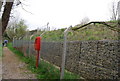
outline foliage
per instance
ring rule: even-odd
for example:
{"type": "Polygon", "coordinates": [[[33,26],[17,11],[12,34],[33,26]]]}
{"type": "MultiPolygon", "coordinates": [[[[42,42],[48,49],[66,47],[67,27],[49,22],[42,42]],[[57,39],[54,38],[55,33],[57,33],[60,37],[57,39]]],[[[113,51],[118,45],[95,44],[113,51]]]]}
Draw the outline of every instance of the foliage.
{"type": "Polygon", "coordinates": [[[117,20],[111,20],[108,22],[113,23],[117,23],[119,21],[117,20]]]}
{"type": "Polygon", "coordinates": [[[98,24],[96,25],[90,25],[85,28],[80,29],[76,31],[73,31],[74,36],[69,35],[68,38],[68,40],[72,40],[70,41],[75,40],[102,40],[106,39],[111,40],[117,40],[118,38],[118,32],[112,30],[103,25],[98,24]]]}
{"type": "MultiPolygon", "coordinates": [[[[64,34],[63,36],[64,33],[63,33],[65,29],[59,29],[57,30],[49,31],[45,32],[42,36],[42,40],[45,41],[63,41],[64,34]]],[[[40,34],[41,34],[45,31],[40,31],[39,34],[34,34],[34,36],[32,38],[34,41],[35,37],[40,36],[40,34]]]]}
{"type": "MultiPolygon", "coordinates": [[[[51,64],[41,59],[41,62],[38,68],[36,70],[35,63],[35,59],[30,58],[26,57],[24,57],[23,53],[19,51],[12,47],[12,43],[9,43],[8,46],[9,49],[17,55],[18,55],[21,60],[27,64],[28,64],[28,69],[29,69],[34,73],[36,74],[38,79],[60,79],[60,73],[59,69],[54,66],[51,64]]],[[[81,77],[77,75],[69,72],[67,71],[65,71],[65,77],[63,78],[68,79],[77,79],[81,77]]]]}
{"type": "Polygon", "coordinates": [[[18,23],[12,24],[11,26],[7,28],[6,32],[8,36],[12,41],[13,37],[20,38],[20,37],[24,37],[27,32],[27,27],[24,22],[24,20],[22,20],[18,23]]]}
{"type": "MultiPolygon", "coordinates": [[[[69,41],[73,41],[80,40],[78,41],[85,40],[105,40],[103,39],[112,40],[118,40],[118,32],[116,31],[114,31],[110,29],[104,25],[98,24],[93,24],[89,25],[84,28],[78,29],[80,30],[72,31],[68,32],[68,36],[67,40],[69,41]]],[[[56,30],[51,31],[47,31],[42,37],[42,40],[45,41],[63,41],[64,39],[64,34],[65,28],[56,30]]],[[[116,25],[118,21],[108,21],[110,22],[105,22],[107,23],[111,25],[111,26],[115,26],[116,25]]],[[[36,36],[37,36],[39,35],[34,35],[33,40],[34,40],[36,36]]],[[[74,27],[78,27],[82,25],[77,25],[74,27]]]]}

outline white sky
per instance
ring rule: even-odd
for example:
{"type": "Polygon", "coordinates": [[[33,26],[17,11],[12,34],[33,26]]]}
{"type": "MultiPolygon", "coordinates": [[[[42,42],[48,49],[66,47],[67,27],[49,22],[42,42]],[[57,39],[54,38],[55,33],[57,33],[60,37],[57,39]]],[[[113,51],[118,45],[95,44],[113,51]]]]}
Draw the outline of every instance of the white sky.
{"type": "Polygon", "coordinates": [[[24,19],[29,27],[30,31],[31,30],[38,28],[38,27],[41,28],[41,26],[46,25],[48,21],[49,23],[49,27],[50,25],[51,29],[57,28],[62,28],[69,27],[71,25],[73,26],[79,24],[81,20],[85,17],[87,17],[91,20],[89,21],[105,21],[110,19],[110,10],[111,4],[113,1],[117,2],[120,0],[23,0],[23,3],[29,6],[24,6],[25,9],[33,14],[28,13],[21,8],[20,6],[16,8],[17,12],[19,12],[19,14],[20,18],[24,19]]]}

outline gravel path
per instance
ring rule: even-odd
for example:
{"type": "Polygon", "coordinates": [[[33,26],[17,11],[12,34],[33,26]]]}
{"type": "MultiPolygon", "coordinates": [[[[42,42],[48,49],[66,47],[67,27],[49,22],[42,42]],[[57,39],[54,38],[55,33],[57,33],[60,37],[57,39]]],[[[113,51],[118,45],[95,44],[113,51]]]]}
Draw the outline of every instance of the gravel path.
{"type": "Polygon", "coordinates": [[[26,66],[27,66],[25,63],[21,62],[19,58],[14,54],[6,47],[4,47],[3,50],[3,56],[4,54],[2,64],[3,65],[2,68],[3,73],[2,76],[3,79],[36,79],[35,74],[34,74],[28,70],[26,66]]]}

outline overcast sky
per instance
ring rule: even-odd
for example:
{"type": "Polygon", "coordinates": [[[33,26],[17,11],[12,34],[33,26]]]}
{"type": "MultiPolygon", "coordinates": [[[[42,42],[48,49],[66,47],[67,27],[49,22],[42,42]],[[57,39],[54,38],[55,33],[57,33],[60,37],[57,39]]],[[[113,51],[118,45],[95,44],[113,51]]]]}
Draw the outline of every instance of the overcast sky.
{"type": "Polygon", "coordinates": [[[49,27],[50,25],[51,29],[57,28],[62,28],[69,27],[70,25],[74,26],[80,23],[80,22],[84,17],[88,17],[90,20],[91,21],[106,21],[110,19],[110,12],[111,4],[113,1],[117,2],[120,0],[20,0],[25,4],[29,6],[22,5],[28,11],[32,13],[33,14],[31,14],[27,12],[19,6],[20,7],[15,8],[16,12],[15,14],[19,15],[19,18],[21,18],[25,20],[27,25],[30,27],[27,27],[31,30],[38,28],[38,27],[41,28],[49,22],[49,27]]]}

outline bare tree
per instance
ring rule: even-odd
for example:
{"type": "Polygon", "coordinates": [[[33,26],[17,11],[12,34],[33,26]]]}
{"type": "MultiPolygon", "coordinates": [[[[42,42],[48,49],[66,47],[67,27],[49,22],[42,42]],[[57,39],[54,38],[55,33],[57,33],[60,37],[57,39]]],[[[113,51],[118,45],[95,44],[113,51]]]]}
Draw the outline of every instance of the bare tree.
{"type": "Polygon", "coordinates": [[[118,3],[112,2],[111,13],[111,18],[109,19],[114,20],[120,20],[120,1],[116,2],[118,3]]]}
{"type": "MultiPolygon", "coordinates": [[[[7,26],[9,21],[10,15],[11,12],[13,7],[20,5],[21,5],[21,8],[27,12],[28,12],[28,11],[24,9],[23,4],[20,0],[15,1],[17,0],[11,0],[13,2],[5,2],[5,4],[2,16],[2,21],[1,19],[2,25],[2,35],[6,29],[7,26]],[[15,4],[15,5],[14,6],[14,4],[15,4]]],[[[8,1],[9,1],[9,0],[5,0],[8,1]]],[[[24,3],[24,5],[25,5],[25,4],[24,3]]],[[[14,12],[13,11],[13,13],[14,13],[14,12]]],[[[30,12],[29,11],[29,13],[30,13],[30,12]]]]}
{"type": "MultiPolygon", "coordinates": [[[[120,27],[120,1],[119,1],[117,6],[118,14],[118,27],[120,27]]],[[[120,39],[120,36],[117,37],[120,39]]],[[[120,32],[119,33],[120,35],[120,32]]]]}
{"type": "Polygon", "coordinates": [[[119,0],[117,7],[118,16],[118,20],[120,20],[120,2],[119,0]]]}
{"type": "Polygon", "coordinates": [[[81,20],[80,24],[83,25],[89,22],[91,20],[87,17],[85,17],[81,20]]]}
{"type": "Polygon", "coordinates": [[[113,20],[117,20],[117,13],[118,15],[117,8],[115,2],[112,2],[111,13],[111,18],[109,19],[113,20]]]}

